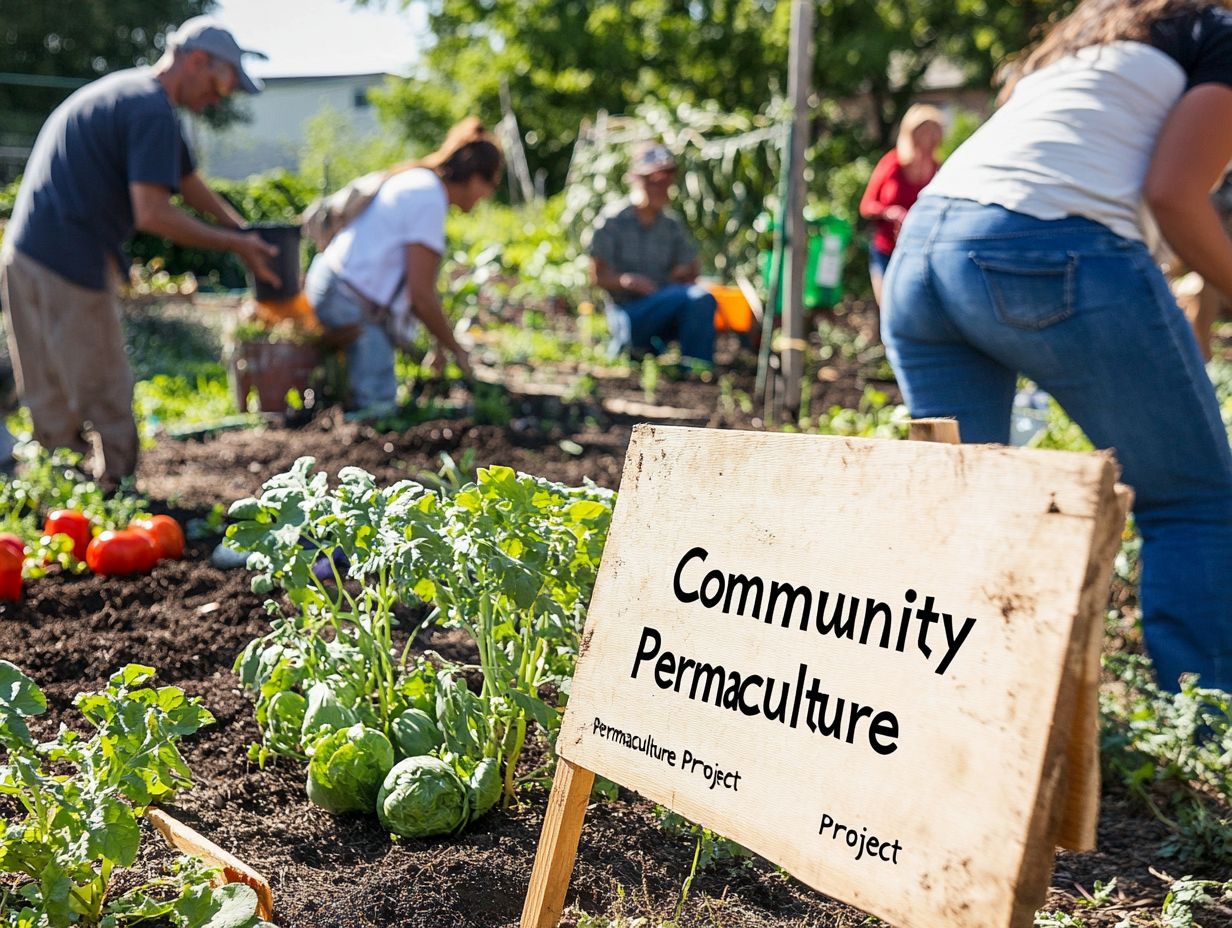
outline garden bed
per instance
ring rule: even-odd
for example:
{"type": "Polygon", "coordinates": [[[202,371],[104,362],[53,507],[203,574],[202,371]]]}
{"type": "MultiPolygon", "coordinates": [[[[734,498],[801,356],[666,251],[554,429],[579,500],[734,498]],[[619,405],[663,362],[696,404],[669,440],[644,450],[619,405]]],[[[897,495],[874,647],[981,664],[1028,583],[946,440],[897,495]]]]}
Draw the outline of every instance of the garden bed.
{"type": "MultiPolygon", "coordinates": [[[[91,577],[52,577],[30,582],[24,603],[0,606],[0,657],[14,661],[46,690],[51,707],[39,730],[77,718],[70,704],[75,692],[101,686],[113,670],[132,660],[156,665],[159,682],[175,684],[200,697],[218,721],[183,745],[198,784],[169,807],[173,814],[252,865],[272,882],[277,924],[302,928],[393,926],[490,928],[517,925],[546,803],[544,790],[526,791],[519,806],[491,812],[458,837],[391,842],[373,816],[332,816],[307,802],[301,765],[280,760],[261,769],[246,759],[246,747],[258,739],[251,698],[230,670],[239,651],[268,628],[262,596],[250,593],[246,571],[221,571],[208,564],[218,533],[207,529],[217,505],[257,492],[262,482],[307,454],[333,474],[343,465],[362,466],[384,484],[438,469],[442,451],[457,459],[473,448],[476,465],[502,464],[572,485],[588,477],[603,486],[617,488],[633,417],[608,413],[567,431],[568,416],[544,419],[539,401],[514,393],[515,419],[506,426],[480,425],[467,418],[424,422],[397,433],[345,421],[338,411],[326,411],[301,428],[272,428],[222,433],[187,443],[163,439],[142,457],[141,488],[161,507],[202,529],[183,562],[161,562],[149,576],[126,580],[91,577]]],[[[587,816],[565,924],[577,924],[579,911],[611,919],[647,915],[653,926],[676,916],[679,925],[762,926],[853,926],[867,924],[864,915],[815,893],[762,862],[729,856],[701,869],[686,894],[697,838],[662,826],[654,806],[623,790],[615,800],[597,800],[587,816]]],[[[1178,863],[1167,856],[1168,829],[1118,789],[1104,790],[1097,852],[1058,854],[1048,908],[1074,912],[1097,883],[1117,878],[1117,889],[1103,906],[1083,914],[1086,925],[1111,928],[1129,913],[1158,916],[1172,877],[1228,878],[1211,865],[1178,863]]],[[[655,392],[658,405],[709,410],[706,418],[680,424],[752,426],[755,416],[735,403],[723,405],[716,383],[666,383],[655,392]]],[[[832,379],[816,379],[816,404],[856,405],[866,384],[862,374],[842,367],[832,379]]],[[[459,633],[435,631],[418,645],[464,659],[470,646],[459,633]]],[[[597,386],[603,397],[639,397],[636,373],[597,386]]],[[[1232,925],[1232,911],[1224,908],[1198,921],[1207,928],[1232,925]]],[[[751,390],[752,369],[746,364],[733,375],[739,390],[751,390]]],[[[604,920],[590,925],[626,928],[633,923],[604,920]]],[[[562,399],[560,408],[591,403],[562,399]]]]}

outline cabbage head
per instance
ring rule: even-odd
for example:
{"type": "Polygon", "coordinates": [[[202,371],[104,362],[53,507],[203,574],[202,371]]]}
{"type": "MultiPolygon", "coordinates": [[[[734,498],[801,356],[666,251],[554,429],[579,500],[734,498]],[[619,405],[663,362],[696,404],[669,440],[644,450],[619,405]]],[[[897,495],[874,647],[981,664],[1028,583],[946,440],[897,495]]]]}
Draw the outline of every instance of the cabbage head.
{"type": "Polygon", "coordinates": [[[335,814],[353,811],[371,811],[386,776],[394,765],[393,747],[383,733],[357,723],[350,727],[322,734],[312,746],[307,779],[307,795],[313,803],[335,814]]]}
{"type": "Polygon", "coordinates": [[[400,713],[390,725],[392,743],[401,757],[411,757],[429,754],[443,743],[444,739],[434,720],[425,712],[417,708],[409,708],[400,713]]]}
{"type": "Polygon", "coordinates": [[[433,756],[417,756],[403,759],[388,773],[377,797],[377,813],[382,826],[393,833],[406,837],[423,837],[457,831],[467,823],[469,814],[468,789],[451,765],[433,756]]]}

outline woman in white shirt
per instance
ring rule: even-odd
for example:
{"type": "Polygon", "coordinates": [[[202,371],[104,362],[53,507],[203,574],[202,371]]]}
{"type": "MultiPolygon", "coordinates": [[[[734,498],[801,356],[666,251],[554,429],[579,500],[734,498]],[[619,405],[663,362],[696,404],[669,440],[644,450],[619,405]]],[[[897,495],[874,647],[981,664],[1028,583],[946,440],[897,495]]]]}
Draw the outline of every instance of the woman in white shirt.
{"type": "Polygon", "coordinates": [[[395,347],[408,343],[421,321],[435,340],[439,358],[449,353],[468,376],[471,370],[467,353],[457,341],[442,309],[437,287],[441,259],[445,246],[445,217],[450,206],[468,213],[476,203],[495,192],[504,165],[499,146],[474,118],[455,126],[441,150],[388,176],[373,199],[354,220],[338,232],[309,267],[304,290],[325,330],[350,340],[346,350],[350,405],[368,416],[390,411],[396,407],[395,347]]]}
{"type": "Polygon", "coordinates": [[[1143,242],[1139,211],[1149,205],[1164,236],[1183,260],[1224,293],[1232,289],[1232,247],[1207,196],[1232,157],[1232,16],[1227,3],[1198,0],[1085,0],[1029,54],[1006,102],[986,124],[950,157],[907,217],[888,269],[881,332],[913,416],[955,416],[964,441],[1006,443],[1017,376],[1024,373],[1056,398],[1098,447],[1114,448],[1126,482],[1134,487],[1136,524],[1143,535],[1141,601],[1145,639],[1162,686],[1175,690],[1180,673],[1197,672],[1203,684],[1232,691],[1232,456],[1214,392],[1191,330],[1143,242]]]}

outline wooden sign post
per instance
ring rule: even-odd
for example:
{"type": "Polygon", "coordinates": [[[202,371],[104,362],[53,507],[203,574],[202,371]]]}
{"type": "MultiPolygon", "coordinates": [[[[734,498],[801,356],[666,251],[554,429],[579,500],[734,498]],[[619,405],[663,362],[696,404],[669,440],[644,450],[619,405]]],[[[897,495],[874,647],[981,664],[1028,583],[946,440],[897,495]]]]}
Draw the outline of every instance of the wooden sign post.
{"type": "Polygon", "coordinates": [[[1056,845],[1092,847],[1098,799],[1094,702],[1103,604],[1124,515],[1111,457],[977,446],[640,426],[634,432],[557,748],[560,758],[521,928],[549,928],[559,921],[595,771],[753,850],[816,889],[903,928],[1026,928],[1045,897],[1056,845]]]}

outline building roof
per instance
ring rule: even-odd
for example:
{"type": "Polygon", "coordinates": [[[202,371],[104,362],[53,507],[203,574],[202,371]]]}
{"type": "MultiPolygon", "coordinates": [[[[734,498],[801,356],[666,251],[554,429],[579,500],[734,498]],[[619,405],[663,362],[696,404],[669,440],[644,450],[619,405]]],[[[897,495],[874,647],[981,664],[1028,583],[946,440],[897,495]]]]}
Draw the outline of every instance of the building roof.
{"type": "Polygon", "coordinates": [[[312,75],[269,76],[262,76],[262,82],[268,86],[283,86],[364,81],[375,81],[398,76],[389,72],[366,72],[364,73],[312,75]]]}

